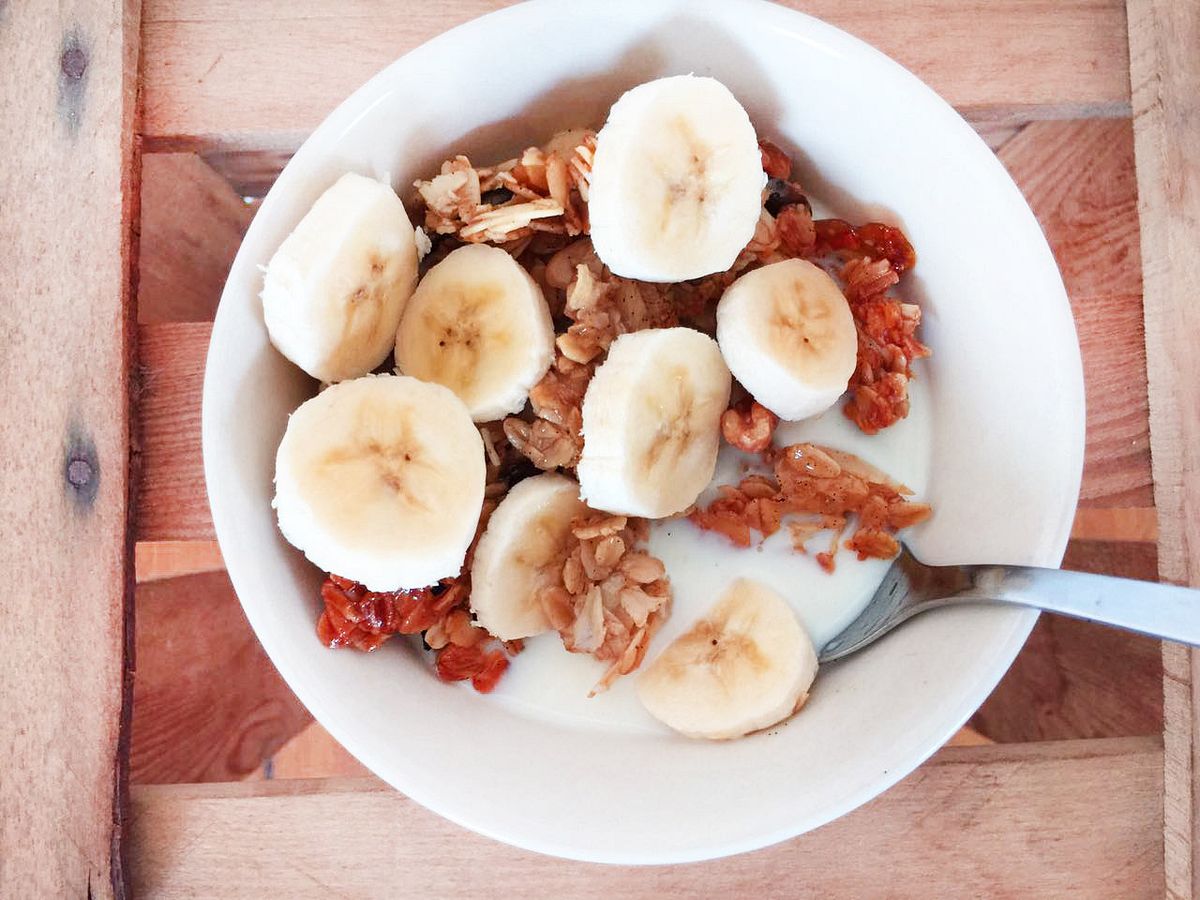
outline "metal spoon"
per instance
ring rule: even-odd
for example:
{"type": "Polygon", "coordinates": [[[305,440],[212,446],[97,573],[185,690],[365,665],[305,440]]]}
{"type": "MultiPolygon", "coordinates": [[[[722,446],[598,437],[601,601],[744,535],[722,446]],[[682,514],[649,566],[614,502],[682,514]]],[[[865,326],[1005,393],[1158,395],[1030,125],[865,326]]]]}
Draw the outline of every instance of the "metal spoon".
{"type": "Polygon", "coordinates": [[[920,562],[903,546],[866,609],[843,631],[823,646],[818,661],[831,662],[864,648],[909,619],[928,610],[964,604],[1008,604],[1037,608],[1128,629],[1171,641],[1200,645],[1200,591],[1172,585],[1053,569],[1013,566],[927,566],[920,562]]]}

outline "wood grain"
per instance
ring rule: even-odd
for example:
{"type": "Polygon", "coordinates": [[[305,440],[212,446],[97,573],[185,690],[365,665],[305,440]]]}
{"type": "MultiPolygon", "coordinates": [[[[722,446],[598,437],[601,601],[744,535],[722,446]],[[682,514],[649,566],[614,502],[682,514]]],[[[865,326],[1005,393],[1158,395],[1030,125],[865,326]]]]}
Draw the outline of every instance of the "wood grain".
{"type": "Polygon", "coordinates": [[[135,684],[132,741],[132,778],[134,783],[162,783],[238,780],[256,771],[266,759],[313,720],[271,664],[246,621],[227,576],[217,571],[142,584],[137,587],[137,642],[138,676],[135,684]]]}
{"type": "Polygon", "coordinates": [[[139,327],[140,427],[141,476],[137,501],[137,536],[140,541],[184,540],[214,540],[214,535],[205,491],[200,432],[201,396],[205,361],[211,327],[210,323],[165,323],[139,327]]]}
{"type": "Polygon", "coordinates": [[[127,800],[123,754],[128,737],[131,552],[128,512],[132,303],[128,286],[132,268],[131,227],[136,215],[135,144],[138,2],[103,2],[0,4],[0,134],[4,135],[4,163],[0,170],[0,310],[0,391],[5,399],[0,424],[0,485],[5,525],[0,564],[9,586],[5,615],[0,620],[0,753],[0,890],[11,896],[126,896],[123,834],[127,800]]]}
{"type": "Polygon", "coordinates": [[[193,153],[146,154],[142,159],[142,178],[138,292],[138,323],[173,321],[212,321],[228,270],[254,213],[223,178],[193,153]]]}
{"type": "MultiPolygon", "coordinates": [[[[1195,340],[1200,333],[1200,262],[1196,250],[1200,213],[1200,77],[1200,5],[1169,0],[1130,0],[1128,7],[1136,156],[1145,289],[1145,315],[1155,498],[1159,514],[1159,571],[1164,580],[1200,585],[1200,358],[1195,340]]],[[[1200,892],[1200,651],[1164,644],[1165,700],[1165,841],[1167,886],[1170,896],[1189,897],[1200,892]]]]}
{"type": "Polygon", "coordinates": [[[1087,454],[1080,500],[1086,505],[1150,507],[1153,502],[1151,480],[1136,185],[1131,124],[1126,120],[1100,121],[1031,122],[998,153],[1022,190],[1040,222],[1061,269],[1075,315],[1084,362],[1087,399],[1087,454]]]}
{"type": "Polygon", "coordinates": [[[537,895],[586,898],[687,896],[866,896],[919,897],[1004,895],[1016,896],[1161,897],[1161,749],[1157,738],[949,748],[874,802],[815,832],[767,849],[713,862],[671,867],[616,867],[567,862],[512,849],[461,830],[372,779],[273,781],[224,785],[143,787],[136,790],[133,830],[135,885],[141,893],[165,898],[202,896],[251,897],[502,896],[537,895]]]}
{"type": "MultiPolygon", "coordinates": [[[[1160,642],[1141,635],[1052,614],[1043,614],[1015,662],[990,696],[971,719],[973,728],[999,742],[1016,742],[1161,734],[1163,723],[1163,673],[1160,642]]],[[[1156,555],[1153,543],[1071,541],[1063,568],[1149,580],[1156,579],[1156,555]]]]}
{"type": "MultiPolygon", "coordinates": [[[[292,149],[348,94],[399,55],[451,27],[508,4],[508,0],[455,0],[406,6],[402,12],[373,0],[237,3],[230,0],[147,0],[144,29],[145,135],[149,147],[179,149],[292,149]]],[[[871,42],[925,79],[951,103],[977,118],[1032,118],[1129,114],[1124,8],[1120,0],[1075,0],[1065,3],[1006,0],[966,4],[953,0],[923,0],[905,5],[904,13],[883,14],[875,0],[790,0],[787,4],[829,21],[871,42]]]]}
{"type": "Polygon", "coordinates": [[[1200,844],[1196,823],[1200,820],[1200,802],[1197,798],[1197,774],[1200,770],[1200,738],[1197,734],[1197,724],[1200,720],[1200,661],[1198,651],[1179,644],[1163,643],[1162,648],[1164,679],[1164,803],[1163,818],[1165,865],[1168,897],[1182,900],[1200,895],[1197,874],[1200,870],[1197,848],[1200,844]]]}

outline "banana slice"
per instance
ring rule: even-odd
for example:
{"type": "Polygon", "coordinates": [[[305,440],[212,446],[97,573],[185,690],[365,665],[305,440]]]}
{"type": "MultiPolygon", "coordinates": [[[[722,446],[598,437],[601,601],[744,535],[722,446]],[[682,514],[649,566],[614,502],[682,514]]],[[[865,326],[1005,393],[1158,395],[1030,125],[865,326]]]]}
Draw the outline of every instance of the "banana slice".
{"type": "Polygon", "coordinates": [[[713,78],[688,76],[667,77],[632,88],[615,103],[597,139],[588,196],[591,236],[598,255],[613,272],[621,276],[655,282],[675,282],[728,270],[753,236],[762,208],[762,190],[766,182],[755,132],[746,112],[727,88],[713,78]]]}
{"type": "Polygon", "coordinates": [[[314,378],[329,383],[366,375],[388,358],[404,307],[416,286],[418,259],[415,232],[403,205],[390,186],[350,172],[325,191],[275,253],[266,269],[262,294],[264,316],[270,340],[283,355],[314,378]]]}
{"type": "Polygon", "coordinates": [[[724,293],[717,307],[717,341],[731,372],[758,402],[782,419],[794,421],[813,416],[831,407],[844,392],[857,363],[857,334],[849,305],[838,286],[822,269],[806,261],[795,259],[770,264],[739,277],[724,293]]]}
{"type": "Polygon", "coordinates": [[[722,597],[691,629],[669,644],[637,680],[637,693],[649,712],[666,725],[690,737],[714,739],[736,738],[786,719],[804,704],[818,668],[817,656],[811,640],[784,599],[764,585],[746,578],[734,581],[722,597]]]}
{"type": "Polygon", "coordinates": [[[485,474],[483,443],[463,404],[447,388],[406,377],[377,374],[333,385],[300,406],[290,418],[276,457],[275,505],[282,535],[321,569],[361,582],[372,590],[383,591],[426,586],[459,573],[482,509],[485,474]]]}
{"type": "Polygon", "coordinates": [[[548,630],[551,626],[538,600],[539,590],[559,579],[572,520],[583,515],[587,507],[578,499],[579,487],[574,480],[555,473],[545,473],[522,481],[512,488],[493,512],[476,548],[472,564],[470,605],[479,624],[501,640],[512,640],[532,636],[548,630]]]}
{"type": "Polygon", "coordinates": [[[426,273],[408,304],[395,337],[395,357],[399,372],[449,387],[465,404],[475,422],[493,421],[524,408],[530,388],[544,376],[554,358],[554,330],[546,299],[532,276],[505,251],[485,244],[471,244],[455,250],[426,273]]]}
{"type": "Polygon", "coordinates": [[[691,505],[712,479],[719,447],[719,420],[728,403],[732,380],[715,341],[689,327],[661,328],[623,334],[611,344],[606,360],[596,371],[587,388],[582,408],[584,448],[577,469],[582,498],[594,509],[658,519],[679,512],[691,505]]]}

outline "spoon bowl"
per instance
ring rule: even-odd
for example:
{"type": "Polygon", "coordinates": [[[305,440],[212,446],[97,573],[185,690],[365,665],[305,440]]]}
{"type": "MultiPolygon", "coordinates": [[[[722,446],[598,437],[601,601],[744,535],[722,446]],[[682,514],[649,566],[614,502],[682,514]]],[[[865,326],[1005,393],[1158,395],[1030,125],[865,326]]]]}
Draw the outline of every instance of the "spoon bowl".
{"type": "Polygon", "coordinates": [[[1023,566],[931,566],[921,563],[904,545],[865,609],[849,626],[822,647],[818,658],[821,664],[840,659],[865,648],[910,619],[929,610],[964,604],[1007,604],[1037,608],[1194,645],[1200,644],[1200,590],[1149,582],[1054,569],[1023,566]]]}

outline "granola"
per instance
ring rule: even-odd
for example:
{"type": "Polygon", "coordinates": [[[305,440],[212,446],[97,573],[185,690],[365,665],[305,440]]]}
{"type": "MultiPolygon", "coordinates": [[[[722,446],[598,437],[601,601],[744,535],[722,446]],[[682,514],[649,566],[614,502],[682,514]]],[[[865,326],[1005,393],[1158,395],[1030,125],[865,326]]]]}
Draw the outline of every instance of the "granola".
{"type": "Polygon", "coordinates": [[[571,652],[588,654],[609,665],[591,693],[605,691],[615,679],[636,669],[642,662],[651,638],[670,612],[671,598],[670,585],[661,560],[635,549],[649,535],[646,521],[594,511],[573,523],[559,582],[542,589],[539,599],[552,627],[559,632],[565,648],[571,652]]]}

